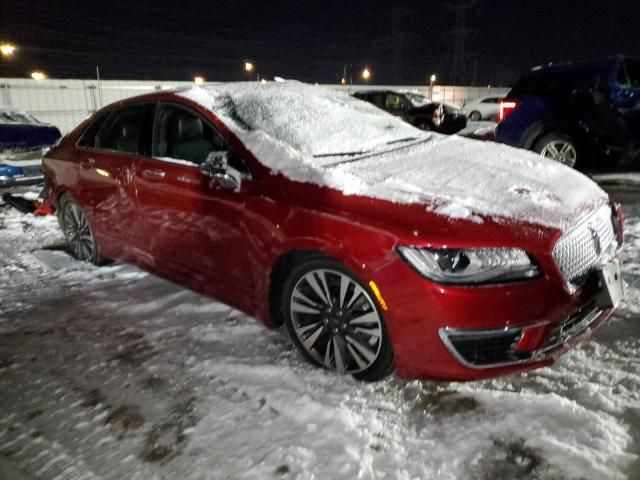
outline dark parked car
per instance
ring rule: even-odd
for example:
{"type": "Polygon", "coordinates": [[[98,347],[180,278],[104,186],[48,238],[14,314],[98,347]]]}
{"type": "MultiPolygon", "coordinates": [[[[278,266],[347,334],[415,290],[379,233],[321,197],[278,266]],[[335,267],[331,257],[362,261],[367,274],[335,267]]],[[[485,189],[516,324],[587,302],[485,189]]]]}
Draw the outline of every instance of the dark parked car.
{"type": "Polygon", "coordinates": [[[41,183],[43,179],[41,168],[41,159],[43,152],[61,137],[60,131],[55,127],[41,122],[29,114],[5,107],[0,107],[0,187],[8,187],[41,183]]]}
{"type": "Polygon", "coordinates": [[[500,107],[500,122],[496,131],[498,141],[514,146],[529,149],[583,171],[640,170],[640,61],[619,55],[606,60],[553,65],[533,68],[519,79],[500,107]]]}
{"type": "Polygon", "coordinates": [[[466,116],[456,107],[442,102],[429,102],[421,95],[414,93],[403,93],[383,90],[354,92],[353,96],[357,98],[368,102],[390,113],[423,130],[434,131],[446,134],[454,134],[465,128],[467,123],[466,116]]]}

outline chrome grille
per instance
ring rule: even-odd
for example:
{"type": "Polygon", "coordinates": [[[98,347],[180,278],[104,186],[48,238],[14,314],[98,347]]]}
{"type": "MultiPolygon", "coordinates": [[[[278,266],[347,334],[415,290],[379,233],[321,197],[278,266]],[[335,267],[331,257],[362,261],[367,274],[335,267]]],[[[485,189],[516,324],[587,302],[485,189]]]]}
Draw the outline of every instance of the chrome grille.
{"type": "Polygon", "coordinates": [[[603,260],[609,260],[613,255],[617,246],[617,242],[613,224],[612,211],[608,205],[604,205],[596,210],[586,215],[572,228],[561,236],[554,247],[553,252],[554,257],[565,278],[572,284],[579,284],[584,280],[588,272],[603,260]]]}

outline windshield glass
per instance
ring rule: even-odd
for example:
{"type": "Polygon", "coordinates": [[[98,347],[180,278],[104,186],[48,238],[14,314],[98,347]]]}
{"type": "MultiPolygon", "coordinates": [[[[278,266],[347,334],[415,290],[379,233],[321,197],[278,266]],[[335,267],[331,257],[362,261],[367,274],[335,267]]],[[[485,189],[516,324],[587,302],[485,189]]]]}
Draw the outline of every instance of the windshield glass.
{"type": "Polygon", "coordinates": [[[392,145],[396,148],[399,142],[428,137],[422,131],[367,103],[353,98],[343,93],[320,87],[289,82],[285,84],[247,85],[234,85],[227,93],[233,101],[237,115],[245,125],[254,130],[260,130],[306,155],[325,157],[344,155],[357,155],[387,148],[392,145]]]}
{"type": "Polygon", "coordinates": [[[426,103],[428,103],[428,101],[424,95],[418,93],[412,92],[406,92],[404,95],[415,105],[417,106],[422,105],[426,103]]]}

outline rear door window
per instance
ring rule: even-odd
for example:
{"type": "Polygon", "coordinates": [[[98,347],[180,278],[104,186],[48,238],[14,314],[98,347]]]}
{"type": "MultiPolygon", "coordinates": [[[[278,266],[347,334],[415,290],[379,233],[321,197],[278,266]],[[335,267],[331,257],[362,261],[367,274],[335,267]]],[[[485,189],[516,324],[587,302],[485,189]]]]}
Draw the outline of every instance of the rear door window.
{"type": "Polygon", "coordinates": [[[375,94],[370,94],[369,99],[370,102],[376,106],[380,108],[385,108],[386,96],[386,94],[382,93],[373,93],[375,94]]]}
{"type": "Polygon", "coordinates": [[[106,112],[94,119],[92,122],[85,130],[77,144],[78,146],[88,148],[96,148],[96,138],[98,133],[105,122],[109,116],[110,112],[106,112]]]}
{"type": "Polygon", "coordinates": [[[409,108],[409,101],[402,96],[394,93],[390,93],[386,95],[385,109],[394,109],[409,108]]]}
{"type": "Polygon", "coordinates": [[[130,106],[114,111],[104,126],[96,136],[95,143],[96,148],[120,152],[135,155],[143,155],[147,153],[145,146],[146,131],[145,127],[150,107],[149,103],[130,106]]]}

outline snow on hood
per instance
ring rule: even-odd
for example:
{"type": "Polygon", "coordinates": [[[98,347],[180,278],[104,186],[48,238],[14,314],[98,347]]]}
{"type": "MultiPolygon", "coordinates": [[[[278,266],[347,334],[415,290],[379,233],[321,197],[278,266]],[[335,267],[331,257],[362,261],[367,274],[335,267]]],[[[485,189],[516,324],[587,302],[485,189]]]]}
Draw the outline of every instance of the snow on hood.
{"type": "Polygon", "coordinates": [[[360,195],[405,204],[425,204],[427,209],[448,217],[464,219],[481,223],[484,217],[519,220],[563,230],[574,224],[582,212],[608,200],[607,195],[590,179],[574,170],[530,152],[498,144],[423,132],[376,108],[340,92],[298,83],[287,82],[271,84],[248,83],[219,85],[205,88],[196,87],[180,94],[213,111],[245,145],[264,166],[293,180],[326,186],[350,195],[360,195]],[[360,155],[329,155],[340,152],[368,152],[360,155]]]}

